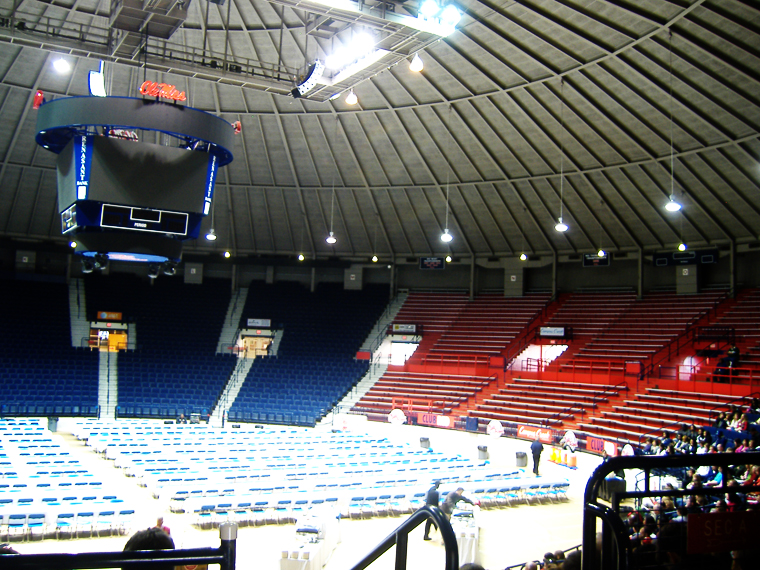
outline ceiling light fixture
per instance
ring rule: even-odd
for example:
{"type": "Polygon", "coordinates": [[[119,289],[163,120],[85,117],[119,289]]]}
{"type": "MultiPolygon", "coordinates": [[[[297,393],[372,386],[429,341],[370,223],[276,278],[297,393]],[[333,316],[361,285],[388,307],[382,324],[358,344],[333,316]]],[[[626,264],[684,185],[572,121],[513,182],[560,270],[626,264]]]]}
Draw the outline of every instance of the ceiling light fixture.
{"type": "Polygon", "coordinates": [[[447,150],[445,158],[447,166],[446,179],[446,201],[445,220],[444,231],[440,238],[442,242],[449,244],[453,240],[453,236],[449,232],[448,226],[449,210],[449,182],[451,169],[451,165],[448,159],[448,157],[452,135],[450,130],[451,110],[451,105],[449,105],[449,110],[446,128],[449,135],[447,142],[447,150]]]}
{"type": "Polygon", "coordinates": [[[448,263],[452,262],[452,257],[449,255],[447,255],[445,259],[446,262],[448,263]]]}
{"type": "Polygon", "coordinates": [[[373,255],[371,259],[373,261],[371,262],[377,263],[378,261],[378,257],[377,255],[373,255]]]}
{"type": "Polygon", "coordinates": [[[77,242],[75,241],[70,241],[69,246],[74,249],[77,247],[77,242]]]}
{"type": "Polygon", "coordinates": [[[409,66],[409,69],[414,72],[419,72],[423,70],[424,66],[423,62],[418,53],[415,54],[409,66]]]}
{"type": "Polygon", "coordinates": [[[345,102],[349,105],[353,105],[357,104],[358,100],[358,98],[355,93],[353,89],[351,89],[347,96],[346,95],[345,102]]]}
{"type": "Polygon", "coordinates": [[[672,60],[672,31],[669,30],[669,88],[670,110],[670,193],[669,200],[665,206],[666,211],[677,212],[682,208],[681,204],[675,200],[674,179],[674,156],[673,127],[674,123],[673,118],[673,83],[672,60]]]}
{"type": "Polygon", "coordinates": [[[60,58],[54,61],[53,64],[54,68],[59,74],[63,74],[71,72],[71,65],[66,59],[60,58]]]}
{"type": "Polygon", "coordinates": [[[305,257],[302,253],[298,255],[298,260],[300,261],[304,261],[305,259],[305,257]]]}
{"type": "MultiPolygon", "coordinates": [[[[338,167],[334,152],[331,152],[333,159],[335,169],[333,170],[332,179],[331,207],[330,218],[330,225],[329,234],[325,241],[332,246],[337,242],[337,239],[334,235],[333,229],[334,215],[335,189],[335,177],[338,167]]],[[[334,142],[337,141],[338,117],[336,114],[335,119],[335,123],[334,142]]]]}
{"type": "Polygon", "coordinates": [[[519,258],[521,261],[525,261],[529,258],[528,257],[524,252],[520,254],[519,258]]]}
{"type": "Polygon", "coordinates": [[[231,256],[231,252],[229,250],[225,250],[223,254],[223,257],[227,259],[229,259],[231,256]]]}
{"type": "Polygon", "coordinates": [[[685,243],[680,243],[678,246],[678,250],[682,252],[687,250],[687,246],[688,247],[685,243]]]}
{"type": "MultiPolygon", "coordinates": [[[[602,244],[603,230],[601,222],[601,217],[598,217],[599,233],[599,248],[597,254],[598,257],[602,258],[606,256],[606,253],[603,248],[602,244]]],[[[600,203],[600,213],[604,207],[604,203],[603,199],[600,203]]]]}
{"type": "Polygon", "coordinates": [[[563,183],[564,175],[563,177],[564,157],[564,134],[565,130],[564,115],[564,99],[563,94],[564,82],[562,78],[560,78],[560,90],[561,112],[561,130],[560,134],[561,142],[561,154],[560,177],[560,215],[558,219],[558,223],[554,226],[557,232],[568,232],[569,226],[563,222],[563,183]]]}
{"type": "Polygon", "coordinates": [[[216,241],[218,236],[215,233],[215,232],[214,228],[211,228],[207,234],[206,233],[205,238],[209,241],[216,241]]]}

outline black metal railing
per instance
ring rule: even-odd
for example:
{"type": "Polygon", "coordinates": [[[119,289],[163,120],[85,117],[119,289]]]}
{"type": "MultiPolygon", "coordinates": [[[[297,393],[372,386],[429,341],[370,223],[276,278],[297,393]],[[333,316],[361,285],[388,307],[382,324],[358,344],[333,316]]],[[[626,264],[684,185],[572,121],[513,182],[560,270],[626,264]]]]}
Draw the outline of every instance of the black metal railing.
{"type": "MultiPolygon", "coordinates": [[[[632,570],[637,567],[629,562],[630,537],[619,512],[620,502],[628,498],[640,500],[649,497],[680,497],[705,494],[722,495],[730,490],[740,493],[760,492],[760,485],[750,485],[730,487],[725,477],[719,486],[679,490],[654,490],[650,488],[650,480],[654,474],[673,468],[697,468],[701,466],[716,466],[724,468],[737,465],[760,465],[760,452],[749,452],[739,454],[723,453],[698,455],[686,454],[667,456],[636,456],[612,458],[598,466],[589,479],[585,490],[582,539],[582,570],[632,570]],[[599,497],[606,483],[607,475],[625,469],[643,470],[645,474],[643,490],[615,492],[611,493],[609,506],[599,503],[599,497]],[[597,538],[597,520],[602,520],[600,542],[597,538]]],[[[654,568],[671,568],[666,565],[654,568]]]]}
{"type": "Polygon", "coordinates": [[[438,507],[431,506],[424,506],[415,512],[366,556],[350,570],[364,570],[394,546],[396,547],[395,570],[406,570],[407,564],[408,539],[410,532],[430,518],[439,529],[445,548],[445,570],[457,570],[459,566],[459,555],[456,537],[448,520],[438,507]]]}
{"type": "Polygon", "coordinates": [[[169,550],[88,553],[70,554],[54,554],[6,555],[2,556],[2,566],[19,570],[81,570],[107,568],[162,567],[169,565],[182,566],[190,564],[214,564],[219,565],[220,570],[235,570],[237,529],[237,523],[224,523],[219,527],[220,535],[220,546],[216,548],[205,548],[169,550]]]}

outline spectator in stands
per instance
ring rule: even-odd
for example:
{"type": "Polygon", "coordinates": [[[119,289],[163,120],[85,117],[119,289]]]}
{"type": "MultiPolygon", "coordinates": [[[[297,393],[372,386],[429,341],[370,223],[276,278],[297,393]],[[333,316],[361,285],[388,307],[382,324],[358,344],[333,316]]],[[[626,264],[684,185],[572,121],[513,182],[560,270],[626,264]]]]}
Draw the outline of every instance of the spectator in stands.
{"type": "Polygon", "coordinates": [[[693,468],[688,468],[685,472],[684,476],[681,481],[681,487],[682,489],[686,489],[689,484],[692,480],[695,472],[693,468]]]}
{"type": "Polygon", "coordinates": [[[737,447],[736,445],[735,452],[737,453],[741,453],[747,451],[748,451],[748,445],[749,445],[748,441],[745,437],[737,447]]]}
{"type": "Polygon", "coordinates": [[[710,512],[726,512],[727,510],[726,502],[722,499],[718,499],[720,500],[716,501],[715,506],[712,508],[710,512]]]}
{"type": "Polygon", "coordinates": [[[457,504],[461,501],[474,505],[474,502],[463,496],[464,490],[461,486],[453,492],[448,493],[445,500],[441,506],[442,511],[447,517],[450,520],[452,514],[457,504]]]}
{"type": "MultiPolygon", "coordinates": [[[[440,500],[440,494],[438,490],[441,482],[438,479],[427,492],[425,499],[426,506],[433,506],[438,507],[440,500]]],[[[432,519],[428,518],[425,524],[424,535],[423,540],[427,541],[431,540],[429,534],[431,526],[435,526],[437,531],[437,527],[432,519]]]]}
{"type": "Polygon", "coordinates": [[[713,424],[713,428],[721,430],[728,428],[728,423],[725,416],[724,412],[720,412],[717,417],[713,424]]]}
{"type": "Polygon", "coordinates": [[[732,345],[730,349],[728,350],[727,355],[729,367],[734,368],[738,367],[739,363],[740,355],[740,351],[736,345],[732,345]]]}
{"type": "Polygon", "coordinates": [[[533,458],[533,473],[537,476],[539,476],[539,467],[540,457],[543,450],[543,446],[540,440],[539,434],[537,432],[535,439],[530,446],[533,458]]]}
{"type": "Polygon", "coordinates": [[[460,566],[459,570],[485,570],[484,567],[479,564],[475,563],[466,563],[461,566],[460,566]]]}
{"type": "MultiPolygon", "coordinates": [[[[149,529],[141,530],[136,533],[129,539],[124,547],[124,551],[163,550],[172,550],[175,548],[173,540],[166,532],[159,528],[154,527],[149,529]]],[[[125,567],[124,570],[174,570],[174,565],[169,564],[164,567],[160,566],[155,566],[141,565],[125,567]]]]}
{"type": "Polygon", "coordinates": [[[722,485],[723,480],[723,466],[712,466],[711,469],[713,473],[713,478],[705,481],[704,485],[708,487],[713,487],[722,485]]]}
{"type": "Polygon", "coordinates": [[[169,527],[164,524],[164,520],[163,516],[159,516],[157,519],[155,527],[156,528],[163,530],[167,535],[171,535],[171,532],[169,527]]]}
{"type": "Polygon", "coordinates": [[[565,554],[563,550],[556,550],[554,553],[554,558],[560,565],[562,562],[565,558],[565,554]]]}
{"type": "Polygon", "coordinates": [[[744,479],[743,485],[746,486],[756,485],[760,484],[760,466],[755,465],[747,468],[749,469],[749,474],[745,480],[744,479]]]}
{"type": "Polygon", "coordinates": [[[697,472],[695,472],[693,476],[692,481],[687,485],[687,489],[698,489],[702,488],[703,485],[702,480],[702,476],[697,472]]]}
{"type": "Polygon", "coordinates": [[[706,454],[710,452],[710,444],[706,441],[699,445],[699,446],[696,452],[696,454],[706,454]]]}
{"type": "Polygon", "coordinates": [[[694,438],[691,438],[689,441],[687,453],[692,454],[696,454],[697,450],[698,450],[698,446],[694,438]]]}
{"type": "Polygon", "coordinates": [[[728,421],[728,429],[734,431],[745,431],[742,429],[740,429],[741,423],[741,416],[739,412],[734,412],[728,421]]]}
{"type": "Polygon", "coordinates": [[[688,510],[685,505],[677,508],[676,512],[676,516],[672,517],[669,522],[674,523],[683,523],[687,522],[688,510]]]}
{"type": "Polygon", "coordinates": [[[180,413],[180,414],[176,421],[177,424],[188,424],[187,419],[184,414],[185,413],[180,413]]]}
{"type": "Polygon", "coordinates": [[[564,561],[562,566],[562,570],[581,570],[581,552],[577,550],[568,554],[564,561]]]}
{"type": "Polygon", "coordinates": [[[653,445],[653,441],[651,437],[647,437],[649,438],[646,438],[645,442],[642,448],[642,454],[647,455],[651,454],[653,445]]]}
{"type": "Polygon", "coordinates": [[[529,561],[531,562],[527,562],[523,567],[523,570],[539,570],[538,567],[538,563],[534,561],[529,561]]]}
{"type": "Polygon", "coordinates": [[[672,442],[671,436],[670,432],[665,430],[664,432],[663,430],[663,437],[662,437],[660,442],[662,448],[667,449],[668,447],[672,442]]]}
{"type": "Polygon", "coordinates": [[[650,453],[652,455],[659,455],[663,452],[663,448],[659,439],[655,439],[651,448],[650,453]]]}
{"type": "Polygon", "coordinates": [[[697,442],[700,446],[706,442],[709,446],[712,442],[712,438],[711,434],[707,430],[703,428],[697,438],[697,442]]]}

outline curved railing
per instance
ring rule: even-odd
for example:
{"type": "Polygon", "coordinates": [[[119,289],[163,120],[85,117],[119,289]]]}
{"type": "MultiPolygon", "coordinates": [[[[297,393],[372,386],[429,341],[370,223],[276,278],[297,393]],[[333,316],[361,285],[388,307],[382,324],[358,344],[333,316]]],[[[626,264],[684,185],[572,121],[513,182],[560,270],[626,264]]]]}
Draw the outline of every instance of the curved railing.
{"type": "Polygon", "coordinates": [[[438,507],[430,506],[424,506],[415,512],[356,565],[350,570],[363,570],[368,567],[390,549],[395,546],[395,570],[406,570],[407,564],[408,539],[410,532],[429,519],[433,521],[438,528],[444,543],[445,553],[445,570],[457,570],[459,566],[459,555],[456,537],[448,520],[438,507]]]}
{"type": "Polygon", "coordinates": [[[149,566],[163,568],[168,564],[178,566],[206,564],[219,565],[219,570],[235,570],[237,529],[237,523],[224,523],[219,527],[220,535],[220,548],[200,548],[192,549],[89,553],[67,554],[2,555],[3,563],[16,570],[77,570],[108,568],[129,568],[149,566]]]}

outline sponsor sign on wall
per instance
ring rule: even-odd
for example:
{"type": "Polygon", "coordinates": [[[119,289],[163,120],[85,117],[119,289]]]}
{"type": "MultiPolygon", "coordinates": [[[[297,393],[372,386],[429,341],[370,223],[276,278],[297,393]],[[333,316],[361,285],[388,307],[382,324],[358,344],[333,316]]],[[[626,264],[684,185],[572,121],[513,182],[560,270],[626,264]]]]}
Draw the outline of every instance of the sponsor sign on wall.
{"type": "Polygon", "coordinates": [[[601,455],[603,451],[607,452],[608,456],[613,457],[618,455],[617,450],[617,445],[613,442],[591,436],[587,436],[586,443],[586,451],[599,454],[601,455]]]}
{"type": "Polygon", "coordinates": [[[549,444],[553,443],[553,432],[551,429],[532,426],[519,425],[518,427],[517,436],[521,438],[535,440],[537,433],[541,442],[549,444]]]}
{"type": "Polygon", "coordinates": [[[446,416],[428,413],[417,413],[417,421],[418,425],[423,425],[439,427],[444,427],[448,428],[453,426],[450,418],[446,416]]]}
{"type": "Polygon", "coordinates": [[[745,550],[756,547],[757,539],[760,534],[760,512],[752,511],[728,512],[694,513],[688,514],[687,525],[687,552],[691,554],[714,553],[745,550]]]}

